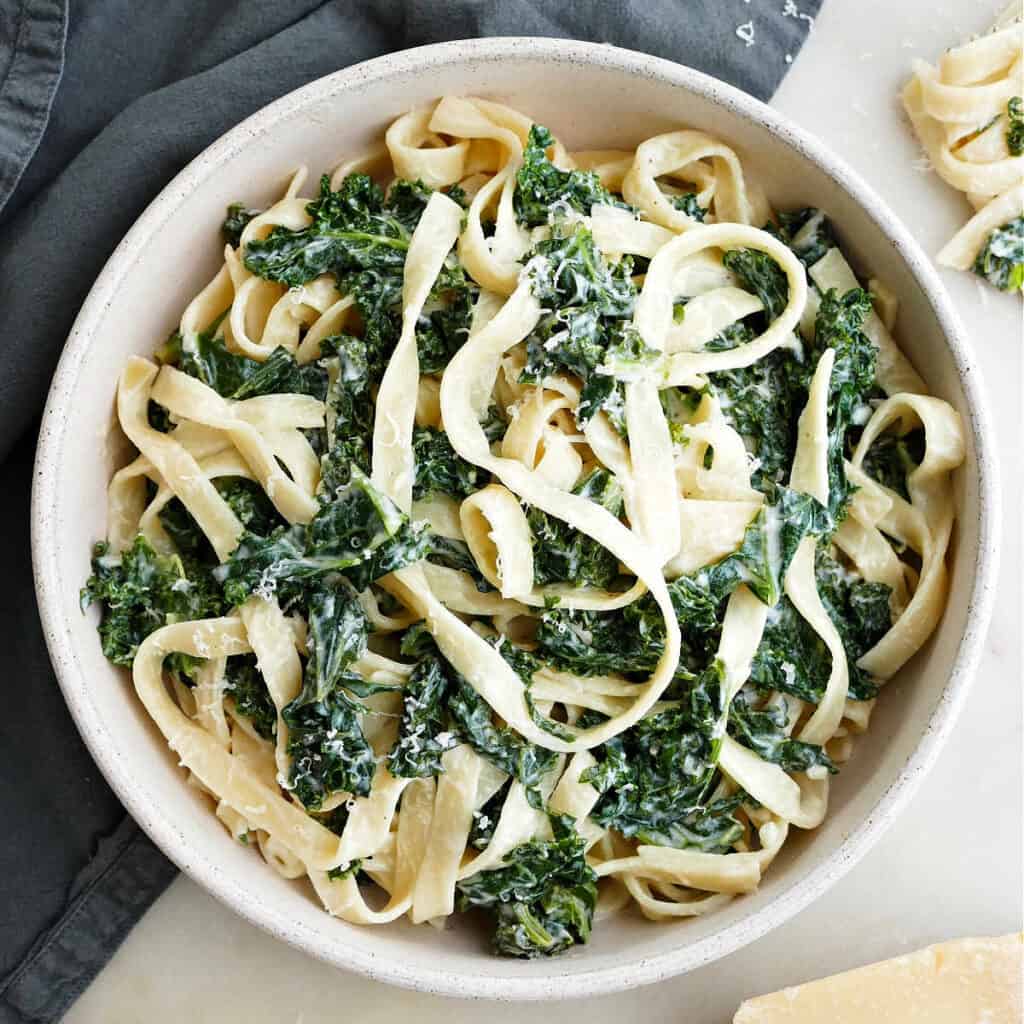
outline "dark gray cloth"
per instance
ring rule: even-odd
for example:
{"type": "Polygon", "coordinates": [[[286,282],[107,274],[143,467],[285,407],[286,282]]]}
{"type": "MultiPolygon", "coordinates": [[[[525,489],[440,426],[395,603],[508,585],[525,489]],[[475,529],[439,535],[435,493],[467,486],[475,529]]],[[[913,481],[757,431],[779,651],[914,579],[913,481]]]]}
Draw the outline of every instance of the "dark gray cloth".
{"type": "Polygon", "coordinates": [[[0,819],[8,825],[0,859],[0,1022],[56,1021],[173,876],[173,868],[128,819],[92,763],[66,712],[47,659],[33,595],[28,548],[28,504],[35,431],[49,381],[76,312],[108,255],[139,214],[175,173],[232,125],[288,91],[344,66],[398,49],[448,39],[515,34],[592,39],[657,54],[714,74],[764,99],[770,97],[805,38],[822,0],[767,4],[759,0],[433,0],[276,1],[267,3],[142,0],[71,0],[15,0],[0,0],[0,306],[5,324],[0,402],[0,486],[5,494],[0,599],[7,633],[0,647],[0,678],[7,679],[5,713],[0,716],[0,819]]]}

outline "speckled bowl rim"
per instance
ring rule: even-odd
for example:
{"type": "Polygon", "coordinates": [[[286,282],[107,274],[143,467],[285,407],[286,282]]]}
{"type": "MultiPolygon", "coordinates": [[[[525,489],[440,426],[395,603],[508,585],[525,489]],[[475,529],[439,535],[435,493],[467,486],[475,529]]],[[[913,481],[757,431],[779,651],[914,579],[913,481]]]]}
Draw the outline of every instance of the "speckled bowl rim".
{"type": "Polygon", "coordinates": [[[543,38],[515,37],[443,43],[411,49],[365,62],[314,81],[260,110],[211,145],[176,176],[143,213],[110,258],[81,308],[55,373],[41,427],[32,498],[32,553],[38,603],[51,659],[71,713],[94,758],[113,790],[161,849],[203,887],[245,919],[319,959],[398,986],[446,996],[525,1000],[595,996],[657,982],[718,959],[757,939],[801,911],[837,881],[870,849],[907,803],[935,761],[960,712],[982,649],[994,602],[1000,514],[999,485],[988,413],[978,370],[964,330],[931,263],[901,223],[863,179],[816,140],[773,109],[721,81],[666,60],[601,44],[543,38]],[[103,729],[84,698],[85,680],[63,620],[56,549],[47,546],[48,526],[60,503],[57,469],[67,422],[63,412],[71,398],[96,325],[141,250],[183,199],[256,134],[265,133],[309,104],[361,84],[413,72],[425,74],[453,63],[502,61],[521,57],[597,67],[662,81],[696,94],[764,128],[821,170],[858,203],[892,243],[918,282],[944,335],[967,400],[968,426],[976,455],[979,495],[977,564],[964,632],[944,690],[914,753],[862,823],[849,834],[835,855],[803,876],[764,908],[707,936],[661,954],[633,959],[626,955],[613,967],[589,968],[585,957],[565,961],[565,972],[540,978],[488,977],[486,957],[474,974],[445,969],[440,948],[437,967],[422,968],[380,958],[349,937],[327,942],[299,923],[274,920],[232,879],[197,861],[169,823],[137,799],[133,779],[100,739],[103,729]]]}

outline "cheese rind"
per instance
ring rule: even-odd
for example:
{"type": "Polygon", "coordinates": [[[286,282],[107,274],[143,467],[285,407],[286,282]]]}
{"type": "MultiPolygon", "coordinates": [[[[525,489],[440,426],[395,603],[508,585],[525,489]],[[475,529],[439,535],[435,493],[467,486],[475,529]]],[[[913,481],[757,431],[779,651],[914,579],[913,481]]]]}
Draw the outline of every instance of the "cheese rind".
{"type": "Polygon", "coordinates": [[[1024,984],[1024,946],[1021,933],[995,938],[968,938],[935,945],[916,952],[745,1001],[734,1016],[734,1024],[901,1024],[1019,1024],[1022,1019],[1022,988],[1024,984]]]}

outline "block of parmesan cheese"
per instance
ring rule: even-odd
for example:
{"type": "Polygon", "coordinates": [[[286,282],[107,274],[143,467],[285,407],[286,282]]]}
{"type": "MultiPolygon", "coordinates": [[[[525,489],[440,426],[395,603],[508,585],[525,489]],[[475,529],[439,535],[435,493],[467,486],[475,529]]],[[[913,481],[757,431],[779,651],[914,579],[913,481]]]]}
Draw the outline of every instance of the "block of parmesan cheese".
{"type": "Polygon", "coordinates": [[[1022,984],[1024,980],[1024,945],[1020,934],[994,938],[969,938],[930,946],[923,950],[746,1001],[737,1012],[733,1024],[1019,1024],[1022,1020],[1022,984]]]}

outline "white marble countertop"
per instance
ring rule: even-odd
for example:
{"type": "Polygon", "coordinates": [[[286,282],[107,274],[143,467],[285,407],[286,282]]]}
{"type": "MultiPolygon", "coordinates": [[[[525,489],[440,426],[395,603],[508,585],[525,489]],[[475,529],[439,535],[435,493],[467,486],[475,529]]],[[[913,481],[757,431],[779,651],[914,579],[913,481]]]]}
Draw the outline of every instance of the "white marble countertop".
{"type": "MultiPolygon", "coordinates": [[[[971,699],[937,765],[901,818],[856,868],[813,906],[785,925],[725,960],[661,985],[591,1001],[581,1008],[591,1024],[612,1024],[641,1008],[646,1024],[727,1024],[741,999],[955,936],[1005,933],[1021,927],[1022,865],[1020,520],[1022,331],[1020,300],[984,287],[971,276],[944,270],[943,277],[972,333],[992,405],[1003,472],[1005,520],[1000,598],[971,699]]],[[[487,1006],[401,991],[335,970],[277,942],[237,917],[183,876],[169,888],[66,1017],[67,1024],[165,1024],[245,1021],[249,1024],[317,1024],[344,1018],[372,1024],[408,1017],[420,1024],[470,1024],[485,1015],[491,1024],[532,1019],[538,1010],[512,1004],[487,1006]]],[[[1006,0],[826,0],[823,13],[773,104],[832,147],[871,182],[930,252],[935,252],[967,216],[967,203],[935,177],[913,167],[919,155],[896,99],[913,57],[936,58],[942,50],[990,24],[1006,0]]],[[[748,0],[753,18],[761,4],[782,4],[782,0],[748,0]]]]}

